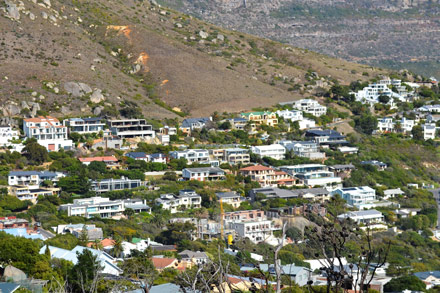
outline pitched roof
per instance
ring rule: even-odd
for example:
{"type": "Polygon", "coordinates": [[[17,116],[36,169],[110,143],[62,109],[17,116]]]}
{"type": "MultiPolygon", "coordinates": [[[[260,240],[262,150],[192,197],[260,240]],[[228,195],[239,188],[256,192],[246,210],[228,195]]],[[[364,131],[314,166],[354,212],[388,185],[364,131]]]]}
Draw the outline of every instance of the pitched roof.
{"type": "Polygon", "coordinates": [[[147,157],[147,154],[144,152],[130,152],[125,155],[128,156],[136,158],[143,158],[147,157]]]}
{"type": "Polygon", "coordinates": [[[116,162],[118,161],[116,157],[112,156],[102,156],[100,157],[93,157],[79,158],[80,161],[84,163],[85,162],[91,162],[95,161],[106,162],[116,162]]]}
{"type": "Polygon", "coordinates": [[[14,292],[20,288],[20,285],[18,284],[7,282],[0,282],[0,292],[9,293],[10,293],[14,292]]]}
{"type": "Polygon", "coordinates": [[[440,278],[440,271],[426,271],[424,272],[420,272],[414,273],[415,276],[422,280],[424,280],[431,276],[432,276],[436,278],[440,278]]]}
{"type": "Polygon", "coordinates": [[[273,170],[272,168],[260,165],[253,165],[255,166],[251,166],[240,169],[240,171],[266,171],[273,170]]]}
{"type": "Polygon", "coordinates": [[[201,251],[194,252],[189,250],[185,250],[178,254],[182,256],[187,256],[189,258],[208,258],[207,254],[204,252],[199,252],[201,251]]]}
{"type": "Polygon", "coordinates": [[[9,171],[9,176],[27,176],[36,175],[48,177],[56,177],[57,175],[56,173],[47,171],[11,171],[10,173],[9,171]]]}
{"type": "Polygon", "coordinates": [[[152,262],[155,268],[158,269],[163,269],[168,267],[172,265],[178,259],[174,258],[163,258],[153,257],[152,260],[152,262]]]}

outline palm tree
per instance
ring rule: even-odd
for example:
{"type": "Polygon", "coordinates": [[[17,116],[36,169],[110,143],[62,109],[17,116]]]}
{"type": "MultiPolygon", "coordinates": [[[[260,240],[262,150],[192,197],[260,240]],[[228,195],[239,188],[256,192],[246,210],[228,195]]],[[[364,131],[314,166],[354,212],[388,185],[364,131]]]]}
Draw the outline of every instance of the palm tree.
{"type": "Polygon", "coordinates": [[[103,247],[101,243],[102,242],[98,240],[100,239],[95,239],[94,243],[92,245],[94,249],[101,250],[103,249],[103,247]]]}
{"type": "Polygon", "coordinates": [[[123,240],[119,237],[118,236],[115,240],[112,251],[114,257],[120,257],[121,254],[123,250],[122,241],[123,240]]]}

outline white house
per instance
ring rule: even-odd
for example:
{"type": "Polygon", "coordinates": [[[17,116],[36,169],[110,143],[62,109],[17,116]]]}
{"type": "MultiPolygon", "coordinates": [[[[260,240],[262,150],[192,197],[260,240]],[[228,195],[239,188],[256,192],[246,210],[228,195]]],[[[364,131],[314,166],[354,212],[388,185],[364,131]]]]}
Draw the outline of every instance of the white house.
{"type": "Polygon", "coordinates": [[[404,195],[404,192],[399,188],[395,189],[392,189],[384,190],[384,199],[394,198],[395,197],[399,195],[404,195]]]}
{"type": "Polygon", "coordinates": [[[201,251],[194,252],[189,250],[185,250],[181,252],[180,251],[179,256],[181,256],[182,261],[191,262],[194,264],[203,264],[208,262],[209,260],[209,258],[205,252],[199,252],[201,251]]]}
{"type": "Polygon", "coordinates": [[[41,116],[37,118],[28,118],[23,120],[23,129],[26,137],[31,138],[35,138],[39,144],[45,147],[49,151],[57,151],[61,149],[67,150],[73,148],[73,141],[68,139],[68,134],[67,127],[62,125],[59,120],[53,117],[49,116],[45,117],[41,116]]]}
{"type": "Polygon", "coordinates": [[[210,162],[209,151],[204,149],[187,149],[189,150],[179,151],[173,151],[169,153],[172,159],[179,159],[183,158],[187,160],[188,164],[196,163],[203,164],[209,164],[210,162]]]}
{"type": "Polygon", "coordinates": [[[302,130],[316,127],[316,125],[315,121],[310,119],[304,118],[302,120],[298,121],[299,129],[302,130]]]}
{"type": "Polygon", "coordinates": [[[427,123],[422,125],[423,128],[424,140],[432,139],[434,140],[436,136],[436,125],[432,123],[430,124],[427,123]]]}
{"type": "Polygon", "coordinates": [[[302,99],[297,101],[293,104],[293,108],[300,110],[318,117],[323,115],[326,114],[327,108],[327,107],[321,105],[316,101],[312,99],[302,99]]]}
{"type": "Polygon", "coordinates": [[[186,180],[208,181],[220,180],[224,179],[225,175],[225,172],[221,169],[217,167],[201,167],[197,168],[186,168],[182,170],[182,178],[186,180]]]}
{"type": "Polygon", "coordinates": [[[376,210],[373,209],[371,210],[353,211],[339,215],[338,214],[338,219],[345,219],[349,218],[359,224],[366,224],[381,223],[384,221],[384,217],[382,213],[376,210]]]}
{"type": "Polygon", "coordinates": [[[269,145],[255,146],[251,147],[251,152],[263,158],[264,157],[269,157],[277,160],[281,160],[285,158],[285,155],[286,151],[285,147],[279,144],[273,144],[269,145]]]}
{"type": "Polygon", "coordinates": [[[356,93],[351,93],[355,95],[355,100],[362,103],[366,103],[372,105],[379,103],[379,96],[389,96],[389,101],[387,104],[395,108],[394,99],[395,98],[401,101],[406,101],[400,94],[393,92],[390,88],[388,83],[381,81],[382,82],[369,84],[369,85],[356,93]]]}
{"type": "Polygon", "coordinates": [[[98,216],[102,218],[120,218],[128,207],[136,212],[142,211],[146,211],[148,212],[152,209],[146,204],[146,200],[138,199],[116,200],[110,200],[109,198],[97,197],[91,197],[93,198],[74,199],[73,204],[66,204],[60,205],[59,209],[66,211],[68,216],[79,216],[83,217],[90,218],[94,216],[98,216]]]}
{"type": "Polygon", "coordinates": [[[284,146],[288,152],[292,150],[296,156],[308,158],[314,160],[321,159],[325,158],[325,154],[326,153],[320,152],[318,143],[311,141],[295,141],[283,140],[285,141],[280,141],[279,144],[284,146]]]}
{"type": "Polygon", "coordinates": [[[439,113],[440,113],[440,105],[438,104],[434,105],[425,105],[419,108],[418,107],[418,111],[422,112],[439,113]]]}
{"type": "Polygon", "coordinates": [[[348,204],[355,207],[359,209],[363,208],[364,205],[370,204],[376,201],[376,193],[374,189],[368,186],[363,186],[359,187],[355,187],[339,188],[333,191],[331,195],[339,194],[343,199],[347,201],[348,204]]]}
{"type": "Polygon", "coordinates": [[[172,213],[176,213],[180,210],[190,208],[200,208],[202,200],[200,195],[198,195],[195,191],[191,190],[180,190],[179,195],[169,194],[163,194],[159,196],[161,197],[155,200],[157,204],[161,205],[162,209],[168,210],[172,213]]]}
{"type": "Polygon", "coordinates": [[[415,124],[415,121],[410,119],[405,119],[407,118],[403,117],[400,122],[401,128],[403,132],[407,132],[407,133],[411,132],[411,131],[415,124]]]}
{"type": "Polygon", "coordinates": [[[395,124],[392,117],[385,117],[383,118],[378,120],[377,130],[380,132],[393,132],[394,130],[395,124]]]}
{"type": "Polygon", "coordinates": [[[232,222],[229,223],[229,228],[235,231],[238,236],[242,238],[246,238],[250,239],[254,243],[264,242],[265,241],[273,236],[273,232],[272,221],[268,220],[261,220],[257,221],[232,222]]]}
{"type": "Polygon", "coordinates": [[[145,119],[121,119],[119,120],[108,120],[109,127],[113,135],[117,135],[121,138],[134,138],[138,137],[147,138],[155,138],[155,132],[153,129],[152,125],[147,124],[145,119]]]}
{"type": "Polygon", "coordinates": [[[218,192],[217,194],[216,192],[217,199],[223,203],[228,204],[235,208],[238,208],[245,199],[239,194],[235,192],[218,192]]]}
{"type": "Polygon", "coordinates": [[[49,180],[47,181],[57,182],[60,178],[65,176],[64,174],[57,172],[58,173],[46,171],[11,171],[8,175],[8,185],[12,186],[13,185],[21,185],[25,186],[34,185],[41,185],[44,181],[49,180]]]}
{"type": "Polygon", "coordinates": [[[342,181],[341,177],[335,176],[334,172],[329,171],[327,166],[320,164],[302,164],[304,165],[282,166],[280,168],[281,170],[301,180],[303,184],[310,187],[321,186],[328,190],[332,190],[336,188],[342,187],[342,181]]]}
{"type": "Polygon", "coordinates": [[[11,140],[15,140],[19,138],[19,134],[18,131],[12,130],[12,127],[9,125],[0,125],[0,146],[4,146],[9,145],[11,140]]]}
{"type": "Polygon", "coordinates": [[[117,260],[107,253],[103,251],[81,246],[76,246],[73,250],[68,250],[52,246],[47,246],[45,245],[41,247],[39,253],[43,255],[48,247],[52,258],[56,258],[71,261],[74,265],[78,263],[77,253],[82,253],[86,250],[90,251],[97,259],[100,264],[101,268],[100,273],[113,275],[117,276],[121,275],[123,271],[117,265],[117,260]]]}
{"type": "Polygon", "coordinates": [[[275,113],[280,117],[281,117],[285,120],[292,121],[292,122],[297,121],[299,121],[303,119],[303,115],[302,111],[296,110],[289,110],[285,109],[287,110],[279,110],[275,113]]]}
{"type": "Polygon", "coordinates": [[[73,118],[67,119],[63,121],[63,125],[69,127],[70,132],[76,132],[81,134],[98,133],[101,131],[104,131],[105,125],[102,118],[96,117],[90,117],[88,118],[73,118]]]}

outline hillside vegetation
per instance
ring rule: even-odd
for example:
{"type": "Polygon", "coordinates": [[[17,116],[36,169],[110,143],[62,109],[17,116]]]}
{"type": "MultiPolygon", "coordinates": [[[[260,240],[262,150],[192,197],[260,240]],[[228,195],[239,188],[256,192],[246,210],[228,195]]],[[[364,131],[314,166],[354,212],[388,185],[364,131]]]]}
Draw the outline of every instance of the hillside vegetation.
{"type": "Polygon", "coordinates": [[[364,80],[385,72],[371,67],[350,63],[241,33],[222,29],[177,12],[147,2],[137,1],[64,1],[25,1],[22,5],[17,1],[1,0],[0,5],[0,69],[1,73],[0,94],[4,115],[34,114],[75,115],[115,115],[118,107],[139,106],[147,118],[172,118],[188,115],[195,116],[209,114],[215,111],[238,111],[250,109],[257,106],[268,106],[319,92],[335,83],[347,84],[356,79],[364,80]]]}

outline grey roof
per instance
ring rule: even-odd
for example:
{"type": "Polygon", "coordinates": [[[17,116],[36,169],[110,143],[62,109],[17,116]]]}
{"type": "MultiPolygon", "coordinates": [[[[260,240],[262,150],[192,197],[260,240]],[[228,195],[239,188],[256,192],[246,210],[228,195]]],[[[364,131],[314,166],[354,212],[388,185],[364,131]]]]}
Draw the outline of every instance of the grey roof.
{"type": "Polygon", "coordinates": [[[217,192],[216,194],[217,198],[230,198],[241,197],[240,195],[234,192],[217,192]]]}
{"type": "Polygon", "coordinates": [[[316,129],[306,130],[306,135],[319,136],[328,136],[331,138],[346,138],[342,134],[334,130],[327,129],[325,130],[316,129]]]}
{"type": "Polygon", "coordinates": [[[357,211],[353,211],[339,215],[337,216],[343,218],[354,217],[373,216],[382,216],[382,213],[374,209],[370,210],[365,210],[357,211]]]}
{"type": "Polygon", "coordinates": [[[322,188],[317,188],[295,189],[291,190],[285,189],[283,189],[275,187],[269,187],[265,188],[256,188],[251,190],[254,194],[258,193],[262,193],[270,197],[277,197],[281,198],[298,197],[305,195],[303,194],[325,195],[329,194],[329,193],[326,189],[322,188]]]}
{"type": "Polygon", "coordinates": [[[200,123],[204,124],[211,120],[210,119],[209,117],[203,117],[199,118],[188,118],[183,120],[182,123],[182,127],[190,127],[195,123],[200,123]]]}
{"type": "MultiPolygon", "coordinates": [[[[176,293],[183,292],[178,285],[177,285],[170,283],[165,283],[167,284],[163,284],[150,287],[152,288],[148,291],[151,293],[176,293]]],[[[142,292],[144,292],[143,289],[142,292]]]]}
{"type": "Polygon", "coordinates": [[[197,168],[184,168],[187,170],[191,172],[207,172],[205,171],[212,172],[224,172],[223,170],[217,167],[201,167],[197,168]]]}
{"type": "Polygon", "coordinates": [[[422,280],[424,280],[430,276],[434,276],[436,278],[440,278],[440,271],[426,271],[424,272],[420,272],[414,273],[415,276],[422,280]]]}
{"type": "Polygon", "coordinates": [[[194,252],[189,250],[185,250],[179,253],[179,255],[183,257],[187,256],[189,258],[208,258],[207,254],[204,252],[199,252],[201,251],[194,252]]]}
{"type": "Polygon", "coordinates": [[[5,293],[11,293],[19,289],[20,285],[15,283],[0,282],[0,292],[5,293]]]}
{"type": "Polygon", "coordinates": [[[286,198],[294,197],[298,197],[298,194],[296,193],[292,190],[285,189],[281,189],[277,187],[268,187],[264,188],[256,188],[251,191],[255,194],[260,193],[264,194],[269,198],[273,197],[286,198]]]}
{"type": "Polygon", "coordinates": [[[125,155],[128,156],[136,158],[145,158],[147,156],[145,152],[130,152],[125,155]]]}
{"type": "Polygon", "coordinates": [[[57,175],[56,173],[47,171],[11,171],[9,174],[9,176],[26,176],[37,175],[45,177],[56,177],[57,175]]]}
{"type": "Polygon", "coordinates": [[[352,164],[336,164],[338,165],[333,165],[328,168],[337,169],[355,169],[355,166],[352,164]]]}
{"type": "MultiPolygon", "coordinates": [[[[289,264],[287,265],[282,265],[281,268],[282,272],[287,275],[291,275],[291,276],[299,274],[301,271],[305,270],[309,271],[311,270],[305,267],[295,266],[295,264],[289,264]]],[[[275,269],[272,263],[271,265],[268,264],[260,264],[260,269],[265,272],[269,271],[271,273],[275,273],[275,269]]]]}

